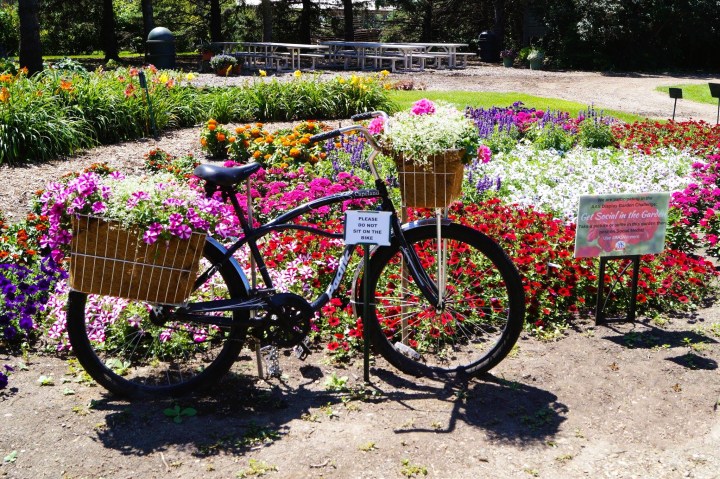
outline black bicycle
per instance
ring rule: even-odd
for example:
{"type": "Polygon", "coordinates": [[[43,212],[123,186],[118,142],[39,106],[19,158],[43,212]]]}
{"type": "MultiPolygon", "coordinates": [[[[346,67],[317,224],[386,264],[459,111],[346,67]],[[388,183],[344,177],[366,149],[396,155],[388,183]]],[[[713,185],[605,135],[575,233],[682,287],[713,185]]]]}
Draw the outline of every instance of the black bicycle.
{"type": "MultiPolygon", "coordinates": [[[[500,246],[484,234],[440,216],[402,224],[373,160],[381,149],[365,128],[355,125],[315,135],[310,141],[320,142],[353,130],[362,134],[373,149],[367,160],[376,188],[345,192],[317,199],[297,207],[260,226],[253,226],[241,209],[237,187],[262,167],[258,162],[231,168],[203,163],[193,173],[206,181],[206,191],[211,195],[218,190],[231,202],[245,235],[228,247],[207,236],[200,272],[191,295],[183,304],[152,304],[129,302],[128,307],[134,314],[120,325],[103,320],[122,298],[100,298],[89,300],[87,294],[72,290],[69,295],[67,325],[70,341],[79,361],[93,379],[112,392],[126,397],[180,395],[212,385],[228,372],[248,337],[279,347],[302,345],[314,317],[339,289],[357,246],[347,245],[337,260],[333,278],[321,296],[309,301],[294,292],[278,292],[261,249],[265,238],[276,231],[301,230],[338,240],[343,234],[294,221],[321,207],[358,199],[379,199],[379,210],[391,212],[391,245],[372,248],[368,271],[358,270],[353,278],[351,294],[357,316],[366,318],[365,328],[374,350],[403,372],[442,379],[473,377],[496,366],[512,349],[524,325],[524,291],[516,268],[500,246]],[[260,276],[261,288],[250,281],[237,258],[242,250],[260,276]],[[362,285],[367,274],[373,303],[363,304],[362,285]]],[[[354,119],[367,119],[380,113],[359,114],[354,119]]]]}

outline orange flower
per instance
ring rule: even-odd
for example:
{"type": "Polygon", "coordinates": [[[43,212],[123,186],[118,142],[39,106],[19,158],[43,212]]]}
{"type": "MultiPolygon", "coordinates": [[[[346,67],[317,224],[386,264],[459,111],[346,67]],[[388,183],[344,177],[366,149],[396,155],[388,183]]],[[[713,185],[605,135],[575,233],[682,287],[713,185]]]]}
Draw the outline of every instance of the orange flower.
{"type": "Polygon", "coordinates": [[[299,142],[300,143],[304,145],[305,145],[311,142],[310,141],[307,137],[304,137],[300,139],[299,142]]]}
{"type": "Polygon", "coordinates": [[[206,138],[202,137],[200,140],[200,142],[202,146],[206,146],[207,145],[207,141],[206,138]]]}
{"type": "Polygon", "coordinates": [[[259,150],[255,150],[257,151],[253,152],[253,158],[259,158],[261,156],[261,152],[259,150]]]}
{"type": "Polygon", "coordinates": [[[208,128],[210,131],[214,131],[216,128],[217,127],[215,123],[210,123],[208,124],[208,128]]]}
{"type": "Polygon", "coordinates": [[[231,143],[235,143],[236,139],[236,137],[235,136],[231,136],[228,138],[228,142],[231,143]]]}
{"type": "Polygon", "coordinates": [[[292,149],[291,147],[289,154],[292,158],[296,158],[302,154],[301,150],[297,148],[293,147],[292,149]]]}
{"type": "Polygon", "coordinates": [[[70,92],[73,90],[71,82],[66,80],[61,80],[60,84],[60,88],[63,90],[70,92]]]}
{"type": "Polygon", "coordinates": [[[2,87],[1,89],[0,87],[0,102],[5,103],[9,100],[10,95],[9,91],[6,87],[2,87]]]}
{"type": "Polygon", "coordinates": [[[217,140],[220,142],[224,142],[226,138],[225,134],[218,132],[216,136],[217,140]]]}
{"type": "Polygon", "coordinates": [[[245,130],[245,128],[243,127],[237,127],[235,130],[237,134],[242,134],[245,130]]]}
{"type": "Polygon", "coordinates": [[[6,82],[8,83],[12,81],[13,77],[11,74],[8,73],[0,75],[0,82],[6,82]]]}

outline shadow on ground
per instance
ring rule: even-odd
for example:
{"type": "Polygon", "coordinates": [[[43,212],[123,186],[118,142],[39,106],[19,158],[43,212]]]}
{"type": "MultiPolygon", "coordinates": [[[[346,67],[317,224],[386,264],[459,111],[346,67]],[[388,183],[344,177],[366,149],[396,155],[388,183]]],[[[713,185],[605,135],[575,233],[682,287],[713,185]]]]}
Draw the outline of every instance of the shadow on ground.
{"type": "Polygon", "coordinates": [[[412,433],[444,434],[453,432],[459,421],[477,428],[496,441],[517,444],[528,444],[546,441],[554,436],[565,419],[567,407],[559,402],[554,394],[532,386],[487,375],[480,380],[450,386],[442,383],[419,382],[384,370],[373,369],[371,385],[363,389],[335,392],[319,390],[325,382],[318,380],[322,373],[319,368],[305,366],[303,373],[303,382],[293,388],[281,381],[267,382],[248,377],[231,374],[206,396],[181,398],[177,400],[119,401],[107,398],[94,403],[94,409],[105,412],[105,426],[97,429],[97,439],[105,447],[117,450],[124,454],[142,456],[177,446],[200,458],[220,453],[241,454],[247,450],[264,447],[283,439],[290,429],[290,422],[297,419],[325,421],[346,405],[356,401],[363,410],[372,409],[376,421],[391,421],[397,419],[397,405],[410,411],[427,406],[427,401],[449,412],[438,414],[442,420],[430,429],[415,428],[411,423],[393,430],[400,440],[403,434],[412,433]],[[178,424],[166,417],[163,411],[176,405],[182,409],[190,407],[198,411],[195,417],[180,417],[178,424]]]}

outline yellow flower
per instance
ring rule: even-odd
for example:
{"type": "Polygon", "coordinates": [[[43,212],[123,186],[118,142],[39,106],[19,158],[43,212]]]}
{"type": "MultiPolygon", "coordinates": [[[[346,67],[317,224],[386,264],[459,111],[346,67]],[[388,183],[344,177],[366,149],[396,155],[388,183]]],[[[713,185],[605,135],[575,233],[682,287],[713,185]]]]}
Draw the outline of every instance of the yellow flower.
{"type": "Polygon", "coordinates": [[[339,83],[344,84],[346,82],[345,78],[341,77],[338,79],[339,83]]]}
{"type": "Polygon", "coordinates": [[[166,73],[162,73],[159,78],[159,82],[162,83],[166,83],[169,79],[168,75],[166,73]]]}
{"type": "Polygon", "coordinates": [[[191,81],[195,79],[195,75],[192,73],[188,73],[186,76],[186,80],[189,81],[191,81]]]}
{"type": "Polygon", "coordinates": [[[290,149],[289,155],[294,158],[295,158],[301,155],[301,153],[302,153],[300,149],[294,147],[290,149]]]}
{"type": "Polygon", "coordinates": [[[5,103],[9,100],[10,95],[9,91],[6,87],[2,87],[1,89],[0,87],[0,102],[5,103]]]}
{"type": "Polygon", "coordinates": [[[297,78],[301,77],[302,74],[300,70],[295,70],[297,71],[294,71],[293,75],[296,79],[297,78]]]}
{"type": "Polygon", "coordinates": [[[0,82],[6,82],[8,83],[12,81],[13,77],[11,74],[8,73],[0,75],[0,82]]]}
{"type": "Polygon", "coordinates": [[[386,70],[382,70],[380,73],[383,77],[386,76],[387,76],[391,73],[390,72],[386,70]]]}
{"type": "Polygon", "coordinates": [[[264,70],[260,69],[259,71],[259,75],[262,77],[266,77],[267,76],[267,72],[264,70]]]}

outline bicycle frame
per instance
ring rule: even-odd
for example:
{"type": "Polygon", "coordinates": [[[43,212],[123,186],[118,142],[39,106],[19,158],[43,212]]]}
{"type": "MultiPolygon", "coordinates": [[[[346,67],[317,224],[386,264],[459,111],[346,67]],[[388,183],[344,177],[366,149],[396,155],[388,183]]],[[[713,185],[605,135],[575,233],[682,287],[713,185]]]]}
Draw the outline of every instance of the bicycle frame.
{"type": "MultiPolygon", "coordinates": [[[[389,197],[386,183],[379,177],[373,161],[380,150],[371,135],[362,127],[354,126],[337,130],[343,133],[347,131],[362,131],[374,150],[367,159],[375,182],[376,189],[366,189],[339,193],[314,200],[296,207],[282,214],[264,225],[254,228],[248,222],[243,213],[236,195],[237,191],[234,187],[220,188],[224,195],[229,198],[235,213],[241,224],[244,235],[228,248],[219,262],[212,265],[199,276],[195,284],[195,290],[199,287],[218,271],[223,264],[230,261],[245,284],[249,295],[247,299],[229,299],[190,303],[179,308],[175,313],[177,319],[229,327],[233,322],[229,319],[203,314],[224,311],[253,311],[264,307],[263,294],[273,294],[273,284],[264,259],[258,247],[258,240],[272,232],[290,230],[300,230],[331,238],[342,238],[343,234],[335,233],[311,226],[292,224],[293,220],[317,208],[350,200],[378,198],[381,200],[380,210],[391,212],[391,242],[397,242],[402,252],[406,264],[421,291],[431,303],[440,307],[438,288],[422,267],[415,251],[407,245],[403,232],[403,226],[389,197]],[[252,290],[242,269],[233,259],[233,254],[246,245],[250,248],[250,257],[254,260],[266,288],[262,290],[252,290]]],[[[309,305],[313,311],[318,311],[329,302],[341,284],[357,245],[346,245],[341,256],[333,279],[322,294],[309,305]]],[[[406,226],[417,226],[421,221],[406,226]]],[[[216,247],[225,248],[215,242],[216,247]]]]}

